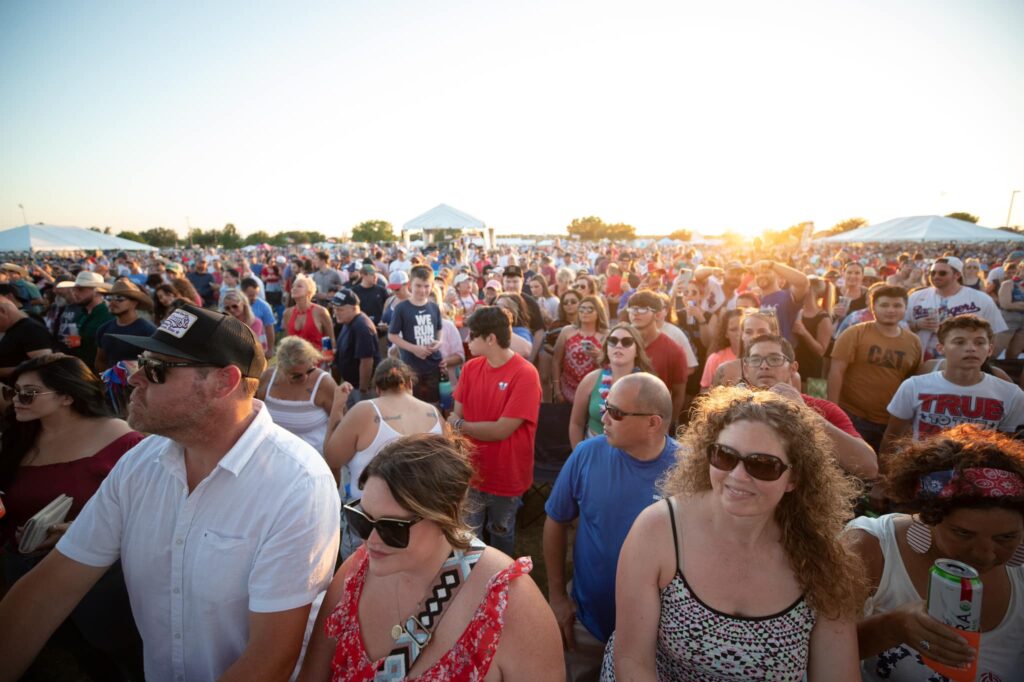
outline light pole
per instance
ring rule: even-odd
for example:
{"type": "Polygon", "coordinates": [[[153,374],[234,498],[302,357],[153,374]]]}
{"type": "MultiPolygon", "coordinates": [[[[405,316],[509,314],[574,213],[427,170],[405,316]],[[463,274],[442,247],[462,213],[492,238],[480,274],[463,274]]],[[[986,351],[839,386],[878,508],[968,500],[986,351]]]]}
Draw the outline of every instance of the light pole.
{"type": "Polygon", "coordinates": [[[1010,227],[1011,216],[1015,197],[1022,190],[1014,190],[1011,194],[1011,198],[1008,212],[1006,222],[1006,227],[1010,227]]]}
{"type": "Polygon", "coordinates": [[[25,211],[23,206],[22,204],[18,204],[19,208],[20,208],[23,215],[23,218],[24,224],[28,225],[27,224],[27,219],[25,215],[25,211]]]}

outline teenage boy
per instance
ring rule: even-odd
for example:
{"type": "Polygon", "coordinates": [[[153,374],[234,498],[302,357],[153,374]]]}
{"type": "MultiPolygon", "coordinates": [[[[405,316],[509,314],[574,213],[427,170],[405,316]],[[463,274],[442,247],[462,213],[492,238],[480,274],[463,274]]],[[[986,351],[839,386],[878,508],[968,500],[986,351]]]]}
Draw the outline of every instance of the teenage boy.
{"type": "Polygon", "coordinates": [[[482,529],[488,530],[490,545],[510,555],[514,553],[516,512],[521,505],[522,496],[533,483],[534,444],[541,399],[541,386],[537,369],[525,359],[511,350],[511,323],[502,308],[492,306],[478,309],[466,321],[470,331],[469,349],[475,357],[465,365],[454,393],[454,409],[448,420],[454,430],[468,436],[474,447],[473,459],[477,475],[470,490],[468,523],[482,539],[482,529]]]}
{"type": "Polygon", "coordinates": [[[798,270],[776,261],[762,260],[754,265],[756,283],[761,292],[761,307],[775,309],[781,335],[793,344],[792,326],[800,310],[809,287],[808,277],[798,270]],[[787,287],[779,288],[779,278],[785,281],[787,287]]]}
{"type": "Polygon", "coordinates": [[[837,404],[847,412],[854,426],[866,441],[878,452],[889,420],[889,415],[885,407],[903,381],[917,372],[922,354],[920,341],[916,334],[900,326],[906,312],[908,296],[906,290],[898,286],[874,285],[868,292],[869,306],[875,321],[853,325],[840,334],[831,353],[831,364],[828,380],[828,399],[837,404]]]}
{"type": "Polygon", "coordinates": [[[418,377],[413,391],[416,398],[435,404],[439,402],[438,390],[442,356],[440,352],[441,339],[441,315],[439,307],[429,299],[435,277],[430,267],[419,265],[410,270],[410,297],[396,305],[389,327],[388,340],[399,349],[401,358],[418,377]]]}
{"type": "Polygon", "coordinates": [[[986,320],[974,315],[961,315],[944,320],[938,328],[938,352],[946,358],[939,371],[912,377],[903,382],[887,406],[890,418],[882,443],[882,452],[892,451],[895,440],[912,433],[913,440],[920,440],[962,423],[974,423],[1004,432],[1015,433],[1024,423],[1024,392],[1017,386],[982,371],[982,366],[990,356],[994,336],[992,327],[986,320]]]}
{"type": "Polygon", "coordinates": [[[663,332],[659,328],[657,322],[658,314],[664,307],[664,301],[655,291],[641,290],[632,295],[628,301],[628,320],[640,333],[644,347],[652,365],[654,372],[669,389],[672,396],[673,413],[670,424],[677,419],[684,405],[688,372],[688,365],[684,351],[663,332]]]}

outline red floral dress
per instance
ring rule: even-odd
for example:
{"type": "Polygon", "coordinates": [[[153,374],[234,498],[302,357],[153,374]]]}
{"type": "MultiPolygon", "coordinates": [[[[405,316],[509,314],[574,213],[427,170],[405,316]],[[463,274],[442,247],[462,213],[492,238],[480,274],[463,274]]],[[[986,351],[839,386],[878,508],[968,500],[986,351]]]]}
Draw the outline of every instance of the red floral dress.
{"type": "MultiPolygon", "coordinates": [[[[414,679],[423,682],[437,682],[471,680],[482,680],[488,672],[499,643],[511,580],[532,571],[532,559],[522,556],[507,568],[489,578],[484,597],[466,628],[454,645],[432,666],[414,679]]],[[[365,650],[358,617],[358,607],[369,563],[365,549],[359,548],[362,555],[355,573],[346,578],[342,600],[324,623],[327,636],[338,641],[332,664],[334,682],[372,681],[382,660],[371,661],[365,650]]]]}
{"type": "Polygon", "coordinates": [[[589,373],[598,369],[598,365],[584,347],[584,341],[588,341],[599,349],[602,345],[601,341],[596,335],[588,336],[580,332],[570,337],[565,343],[560,386],[565,400],[571,403],[574,399],[577,387],[584,377],[589,373]]]}

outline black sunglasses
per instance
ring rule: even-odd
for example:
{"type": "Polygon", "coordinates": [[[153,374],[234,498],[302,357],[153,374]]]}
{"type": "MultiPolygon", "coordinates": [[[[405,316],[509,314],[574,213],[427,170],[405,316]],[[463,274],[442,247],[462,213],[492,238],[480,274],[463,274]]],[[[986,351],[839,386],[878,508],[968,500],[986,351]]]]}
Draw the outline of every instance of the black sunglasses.
{"type": "Polygon", "coordinates": [[[183,362],[169,362],[153,358],[142,356],[138,356],[138,366],[139,370],[143,371],[144,375],[148,381],[154,384],[162,384],[166,382],[167,370],[171,368],[192,367],[213,367],[217,366],[207,363],[183,362]]]}
{"type": "Polygon", "coordinates": [[[607,339],[608,346],[621,346],[624,348],[632,347],[635,343],[635,339],[630,336],[622,337],[613,337],[609,336],[607,339]]]}
{"type": "Polygon", "coordinates": [[[785,471],[791,467],[774,455],[759,453],[742,454],[731,447],[718,443],[713,443],[708,446],[707,451],[710,464],[717,469],[725,471],[733,471],[739,462],[743,462],[745,471],[753,478],[764,481],[769,482],[778,480],[785,471]]]}
{"type": "Polygon", "coordinates": [[[608,402],[607,401],[602,410],[603,412],[608,414],[614,421],[622,421],[625,417],[634,416],[657,416],[653,413],[646,413],[626,412],[608,402]]]}
{"type": "Polygon", "coordinates": [[[13,402],[16,397],[21,405],[30,405],[36,396],[41,395],[45,395],[57,393],[56,391],[47,391],[43,392],[32,390],[23,390],[5,385],[0,388],[4,400],[8,402],[13,402]]]}
{"type": "Polygon", "coordinates": [[[129,299],[125,296],[117,295],[108,295],[104,298],[110,302],[123,302],[129,299]]]}
{"type": "Polygon", "coordinates": [[[408,545],[411,526],[421,521],[423,517],[417,517],[407,520],[383,518],[372,521],[359,507],[360,499],[344,506],[343,509],[349,524],[363,540],[367,539],[375,529],[382,541],[388,546],[399,549],[405,549],[408,545]]]}

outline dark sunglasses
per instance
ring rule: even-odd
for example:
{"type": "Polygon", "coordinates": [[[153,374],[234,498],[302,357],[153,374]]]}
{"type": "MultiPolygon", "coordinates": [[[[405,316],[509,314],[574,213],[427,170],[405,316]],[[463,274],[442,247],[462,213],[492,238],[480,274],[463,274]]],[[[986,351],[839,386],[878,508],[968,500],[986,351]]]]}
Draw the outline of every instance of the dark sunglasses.
{"type": "Polygon", "coordinates": [[[407,520],[383,518],[373,521],[358,508],[361,501],[357,500],[343,507],[348,523],[364,541],[368,538],[375,529],[382,541],[388,546],[402,550],[408,546],[411,526],[421,521],[423,517],[417,517],[407,520]]]}
{"type": "Polygon", "coordinates": [[[162,384],[166,382],[167,370],[171,368],[192,367],[212,367],[216,366],[208,363],[182,362],[168,362],[154,358],[138,356],[138,367],[150,383],[157,384],[162,384]]]}
{"type": "Polygon", "coordinates": [[[295,382],[299,381],[306,377],[315,370],[315,367],[311,367],[303,372],[297,372],[289,373],[288,375],[291,380],[295,382]]]}
{"type": "Polygon", "coordinates": [[[23,390],[5,385],[3,385],[0,390],[5,401],[9,402],[13,402],[16,397],[21,405],[30,405],[36,396],[57,393],[56,391],[47,391],[43,392],[32,390],[23,390]]]}
{"type": "Polygon", "coordinates": [[[602,410],[603,413],[607,413],[614,421],[622,421],[625,417],[634,416],[655,416],[655,413],[646,413],[626,412],[608,402],[607,401],[602,410]]]}
{"type": "Polygon", "coordinates": [[[778,480],[785,471],[791,467],[774,455],[758,453],[743,454],[728,446],[718,443],[713,443],[708,446],[707,451],[710,464],[717,469],[725,471],[733,471],[739,462],[743,462],[745,471],[752,477],[759,480],[769,482],[778,480]]]}
{"type": "Polygon", "coordinates": [[[629,348],[635,345],[635,340],[631,336],[621,337],[614,337],[608,336],[607,341],[609,347],[618,346],[625,348],[629,348]]]}
{"type": "Polygon", "coordinates": [[[104,298],[110,302],[123,302],[128,300],[128,298],[124,296],[118,295],[108,295],[104,298]]]}

